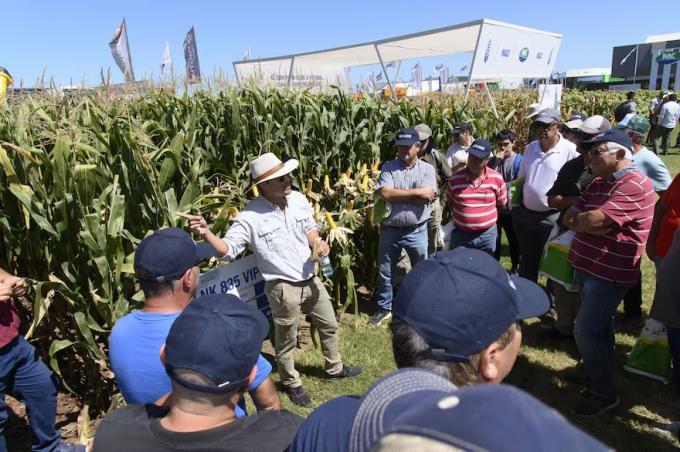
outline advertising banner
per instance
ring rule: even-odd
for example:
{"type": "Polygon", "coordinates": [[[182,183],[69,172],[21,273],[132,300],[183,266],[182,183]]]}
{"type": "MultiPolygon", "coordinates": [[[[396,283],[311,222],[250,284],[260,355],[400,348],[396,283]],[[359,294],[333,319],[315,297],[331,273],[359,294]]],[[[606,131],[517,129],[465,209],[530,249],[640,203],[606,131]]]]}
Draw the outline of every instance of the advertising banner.
{"type": "Polygon", "coordinates": [[[295,89],[325,89],[332,85],[338,86],[343,89],[347,89],[351,87],[345,66],[325,65],[317,65],[313,66],[294,64],[289,86],[289,77],[291,73],[291,58],[277,60],[254,62],[247,64],[239,64],[235,66],[236,73],[241,84],[254,83],[259,86],[273,86],[277,88],[284,88],[289,87],[295,89]]]}
{"type": "Polygon", "coordinates": [[[554,67],[561,40],[560,36],[514,27],[485,23],[482,26],[471,73],[471,80],[499,79],[512,78],[548,78],[552,72],[554,67]]]}
{"type": "Polygon", "coordinates": [[[250,255],[241,259],[233,261],[228,264],[205,273],[201,274],[198,291],[200,296],[215,294],[232,294],[237,296],[243,301],[251,304],[257,307],[269,319],[271,319],[271,311],[264,290],[265,283],[256,264],[256,259],[254,255],[250,255]]]}

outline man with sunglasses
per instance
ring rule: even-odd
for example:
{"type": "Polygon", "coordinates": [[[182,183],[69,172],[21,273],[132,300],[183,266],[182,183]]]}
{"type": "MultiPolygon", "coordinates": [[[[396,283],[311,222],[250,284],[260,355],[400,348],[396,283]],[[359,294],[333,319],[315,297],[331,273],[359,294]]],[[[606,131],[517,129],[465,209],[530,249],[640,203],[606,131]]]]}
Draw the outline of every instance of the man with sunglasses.
{"type": "MultiPolygon", "coordinates": [[[[560,219],[558,224],[564,232],[568,229],[561,220],[567,209],[572,206],[582,192],[594,178],[593,173],[589,166],[590,160],[588,151],[593,144],[583,144],[583,141],[587,141],[599,133],[610,129],[611,125],[607,119],[599,115],[593,115],[571,129],[572,138],[577,145],[577,149],[580,155],[564,164],[560,170],[554,184],[547,194],[549,207],[560,210],[560,219]]],[[[570,291],[560,284],[552,284],[554,307],[543,319],[543,325],[549,327],[543,336],[550,339],[561,339],[571,337],[573,333],[573,324],[580,305],[580,295],[578,291],[570,291]]]]}
{"type": "Polygon", "coordinates": [[[583,362],[588,390],[573,409],[575,414],[588,417],[598,416],[618,406],[619,400],[616,387],[614,355],[615,345],[613,318],[618,305],[628,289],[638,281],[640,263],[652,223],[655,201],[655,193],[651,181],[632,166],[632,140],[623,130],[611,129],[583,143],[590,144],[590,165],[596,177],[564,215],[564,224],[576,233],[571,246],[569,260],[576,271],[581,293],[581,304],[575,321],[574,337],[583,362]]]}
{"type": "Polygon", "coordinates": [[[298,161],[294,159],[282,162],[272,153],[264,153],[250,163],[251,179],[261,192],[260,196],[249,202],[234,221],[224,238],[217,237],[208,228],[206,220],[201,216],[189,215],[189,226],[216,249],[220,256],[233,260],[248,246],[255,254],[258,267],[265,282],[265,292],[271,308],[275,331],[275,348],[277,365],[281,381],[292,403],[302,406],[311,406],[311,399],[302,386],[300,375],[294,365],[293,353],[296,347],[300,312],[307,314],[320,335],[322,353],[325,361],[325,371],[330,381],[359,375],[363,368],[344,366],[338,348],[337,322],[331,299],[322,282],[314,273],[314,263],[311,258],[312,249],[316,248],[318,256],[329,256],[330,246],[321,238],[312,215],[312,210],[305,196],[291,189],[290,173],[298,167],[298,161]]]}
{"type": "Polygon", "coordinates": [[[519,177],[524,179],[521,205],[513,209],[513,226],[518,238],[521,258],[519,268],[519,275],[537,282],[539,265],[543,249],[558,218],[560,211],[548,205],[547,193],[553,185],[562,166],[568,161],[578,157],[575,145],[567,140],[560,134],[561,120],[559,111],[552,109],[543,109],[535,118],[530,128],[537,133],[538,139],[532,142],[526,147],[519,171],[519,177]]]}

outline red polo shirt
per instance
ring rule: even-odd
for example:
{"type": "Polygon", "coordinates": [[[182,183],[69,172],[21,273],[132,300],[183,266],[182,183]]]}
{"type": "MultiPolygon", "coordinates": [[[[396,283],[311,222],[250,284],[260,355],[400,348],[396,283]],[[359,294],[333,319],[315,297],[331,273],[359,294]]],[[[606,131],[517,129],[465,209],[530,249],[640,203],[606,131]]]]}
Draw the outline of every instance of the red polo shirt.
{"type": "Polygon", "coordinates": [[[633,287],[637,283],[640,262],[651,227],[656,199],[653,186],[649,179],[637,170],[631,169],[622,171],[609,181],[599,177],[595,178],[574,204],[575,208],[583,211],[600,210],[614,222],[609,231],[603,235],[593,235],[585,233],[577,233],[572,243],[569,259],[575,268],[605,280],[615,282],[625,287],[633,287]]]}
{"type": "Polygon", "coordinates": [[[507,192],[505,182],[501,174],[491,168],[485,167],[485,171],[482,177],[476,181],[474,176],[466,167],[453,174],[449,180],[446,196],[448,205],[451,211],[453,221],[457,229],[473,232],[483,231],[496,224],[498,214],[497,209],[507,204],[507,192]]]}
{"type": "Polygon", "coordinates": [[[664,193],[662,197],[667,206],[667,210],[659,226],[658,235],[656,241],[656,254],[661,257],[665,257],[671,245],[675,231],[680,227],[680,174],[674,178],[672,183],[664,193]]]}
{"type": "Polygon", "coordinates": [[[0,347],[4,347],[6,345],[19,335],[20,320],[13,299],[9,299],[8,301],[0,302],[0,347]]]}

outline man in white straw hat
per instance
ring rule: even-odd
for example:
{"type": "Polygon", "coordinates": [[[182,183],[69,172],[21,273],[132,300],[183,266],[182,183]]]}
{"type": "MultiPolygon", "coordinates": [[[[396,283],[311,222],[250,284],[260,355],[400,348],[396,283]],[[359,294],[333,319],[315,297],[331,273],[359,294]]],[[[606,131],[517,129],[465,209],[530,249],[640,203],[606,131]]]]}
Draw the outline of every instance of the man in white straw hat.
{"type": "Polygon", "coordinates": [[[318,256],[329,256],[330,247],[320,236],[312,214],[312,210],[305,196],[291,189],[290,173],[298,167],[298,161],[293,159],[283,162],[272,153],[264,153],[250,163],[250,172],[253,184],[257,185],[261,194],[247,204],[234,221],[224,238],[220,239],[209,230],[206,220],[199,215],[187,215],[190,227],[227,259],[235,259],[248,245],[255,255],[258,267],[265,281],[265,291],[270,304],[275,328],[275,348],[277,365],[281,380],[292,402],[301,406],[311,406],[311,399],[303,388],[299,373],[295,369],[293,355],[296,345],[300,311],[309,315],[320,336],[326,372],[331,380],[358,376],[364,369],[343,365],[338,349],[337,322],[331,300],[322,282],[314,273],[314,263],[311,258],[312,250],[316,245],[318,256]]]}

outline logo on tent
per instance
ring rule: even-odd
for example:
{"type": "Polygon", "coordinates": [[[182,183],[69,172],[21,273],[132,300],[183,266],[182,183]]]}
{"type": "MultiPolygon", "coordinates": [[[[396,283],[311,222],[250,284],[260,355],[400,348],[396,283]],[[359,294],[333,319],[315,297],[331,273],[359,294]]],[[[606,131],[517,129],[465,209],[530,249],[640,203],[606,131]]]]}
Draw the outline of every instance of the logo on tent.
{"type": "Polygon", "coordinates": [[[519,61],[522,62],[526,61],[528,59],[529,55],[529,49],[526,47],[525,47],[521,49],[519,53],[519,61]]]}
{"type": "Polygon", "coordinates": [[[539,60],[543,59],[543,52],[538,52],[536,58],[539,60]]]}
{"type": "Polygon", "coordinates": [[[484,56],[484,62],[486,63],[488,61],[490,54],[491,49],[492,41],[490,38],[487,44],[484,56]]]}
{"type": "Polygon", "coordinates": [[[510,55],[510,49],[502,49],[501,56],[504,57],[509,57],[510,55]]]}

